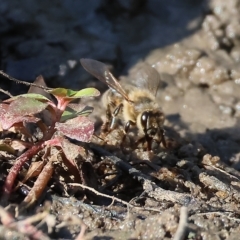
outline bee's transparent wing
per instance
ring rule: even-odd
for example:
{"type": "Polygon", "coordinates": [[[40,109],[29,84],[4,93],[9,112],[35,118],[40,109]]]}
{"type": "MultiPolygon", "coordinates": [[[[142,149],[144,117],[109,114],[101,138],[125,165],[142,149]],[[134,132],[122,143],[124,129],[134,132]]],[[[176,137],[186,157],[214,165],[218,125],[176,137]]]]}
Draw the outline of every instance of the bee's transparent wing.
{"type": "Polygon", "coordinates": [[[161,84],[161,81],[160,76],[157,70],[149,65],[147,64],[142,64],[134,71],[133,75],[135,80],[135,85],[140,88],[144,88],[149,90],[151,92],[156,96],[158,90],[161,84]]]}
{"type": "Polygon", "coordinates": [[[116,91],[126,99],[127,101],[132,102],[129,98],[126,92],[122,87],[117,80],[112,74],[109,70],[107,66],[103,63],[92,59],[80,59],[80,61],[84,69],[91,74],[104,83],[108,85],[108,86],[116,91]]]}

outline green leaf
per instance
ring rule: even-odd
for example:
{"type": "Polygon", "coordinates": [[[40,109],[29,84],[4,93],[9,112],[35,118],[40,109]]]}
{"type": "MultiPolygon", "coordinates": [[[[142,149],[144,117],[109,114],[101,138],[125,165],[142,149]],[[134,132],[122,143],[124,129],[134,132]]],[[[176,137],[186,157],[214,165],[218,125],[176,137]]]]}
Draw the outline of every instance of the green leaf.
{"type": "Polygon", "coordinates": [[[100,93],[97,89],[93,88],[86,88],[84,89],[83,89],[77,92],[74,96],[76,98],[91,97],[99,96],[100,94],[100,93]]]}
{"type": "Polygon", "coordinates": [[[83,89],[79,91],[75,91],[70,89],[60,88],[55,88],[57,89],[49,90],[47,91],[57,97],[61,97],[71,99],[75,99],[79,98],[88,97],[99,96],[100,94],[100,93],[97,89],[93,88],[89,88],[83,89]]]}
{"type": "Polygon", "coordinates": [[[40,94],[32,93],[26,93],[28,94],[24,94],[16,96],[13,97],[4,101],[5,102],[11,102],[19,98],[20,97],[28,98],[33,99],[44,102],[46,101],[50,101],[49,99],[44,96],[40,94]]]}
{"type": "Polygon", "coordinates": [[[74,118],[78,116],[88,116],[91,112],[92,114],[93,108],[91,107],[80,104],[69,104],[66,109],[62,115],[61,120],[61,122],[65,122],[67,120],[74,118]]]}
{"type": "Polygon", "coordinates": [[[54,88],[56,89],[48,90],[49,93],[57,97],[70,97],[78,92],[76,91],[74,91],[70,89],[60,88],[54,88]]]}

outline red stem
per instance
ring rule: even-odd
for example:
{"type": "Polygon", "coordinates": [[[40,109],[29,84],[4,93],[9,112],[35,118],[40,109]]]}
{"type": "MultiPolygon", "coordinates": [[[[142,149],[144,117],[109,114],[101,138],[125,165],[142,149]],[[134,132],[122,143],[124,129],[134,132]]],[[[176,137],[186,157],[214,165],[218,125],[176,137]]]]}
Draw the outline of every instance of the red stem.
{"type": "Polygon", "coordinates": [[[68,100],[62,97],[55,96],[58,102],[57,107],[58,110],[56,116],[57,114],[57,121],[60,121],[61,117],[67,106],[71,100],[68,100]]]}
{"type": "Polygon", "coordinates": [[[52,126],[49,130],[45,136],[43,140],[37,143],[28,149],[27,151],[17,158],[15,163],[11,168],[5,181],[5,183],[3,189],[3,195],[2,200],[1,200],[3,204],[7,201],[12,190],[12,188],[16,178],[24,163],[30,159],[30,158],[36,154],[42,149],[45,147],[45,142],[50,139],[53,135],[55,131],[54,126],[52,126]]]}
{"type": "Polygon", "coordinates": [[[55,114],[54,121],[51,126],[49,130],[46,134],[43,140],[38,143],[34,145],[19,157],[17,158],[15,163],[11,168],[9,173],[6,179],[3,189],[3,195],[1,201],[4,205],[7,201],[12,190],[12,188],[16,178],[24,163],[29,160],[32,156],[36,154],[42,149],[43,149],[47,140],[51,139],[55,131],[55,123],[61,119],[61,116],[69,102],[71,101],[67,100],[64,100],[63,98],[57,97],[58,103],[57,108],[56,106],[51,104],[52,107],[54,111],[52,112],[50,108],[50,110],[53,114],[54,117],[54,112],[55,110],[55,114]]]}
{"type": "Polygon", "coordinates": [[[28,160],[34,155],[41,150],[44,146],[44,141],[42,141],[33,146],[19,157],[17,158],[15,163],[10,170],[10,171],[6,179],[3,189],[3,195],[2,199],[3,203],[6,202],[10,194],[15,180],[24,163],[28,160]]]}

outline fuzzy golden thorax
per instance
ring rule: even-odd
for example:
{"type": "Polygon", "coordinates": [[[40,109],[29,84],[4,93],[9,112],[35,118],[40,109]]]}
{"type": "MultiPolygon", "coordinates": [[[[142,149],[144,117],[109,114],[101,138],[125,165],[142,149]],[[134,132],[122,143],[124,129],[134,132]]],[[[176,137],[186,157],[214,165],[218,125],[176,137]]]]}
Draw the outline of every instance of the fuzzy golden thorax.
{"type": "Polygon", "coordinates": [[[134,102],[132,103],[127,102],[129,101],[124,100],[123,115],[123,117],[126,122],[130,120],[136,124],[140,132],[145,134],[146,135],[151,136],[155,135],[162,126],[164,121],[164,115],[161,110],[159,106],[155,100],[155,96],[150,92],[148,90],[140,89],[133,89],[129,94],[129,98],[134,102]]]}

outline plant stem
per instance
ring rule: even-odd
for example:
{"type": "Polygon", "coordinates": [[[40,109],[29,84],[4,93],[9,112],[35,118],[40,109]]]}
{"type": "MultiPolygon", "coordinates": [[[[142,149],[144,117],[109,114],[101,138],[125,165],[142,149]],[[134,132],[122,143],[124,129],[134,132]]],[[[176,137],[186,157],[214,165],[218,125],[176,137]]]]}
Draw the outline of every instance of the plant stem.
{"type": "Polygon", "coordinates": [[[12,190],[12,188],[16,178],[24,163],[28,160],[34,155],[41,150],[44,146],[44,141],[42,141],[33,146],[24,153],[18,158],[17,158],[15,163],[10,170],[10,171],[6,179],[3,189],[3,195],[1,200],[3,204],[7,201],[12,190]]]}
{"type": "Polygon", "coordinates": [[[53,107],[48,109],[51,111],[53,117],[53,121],[50,128],[48,130],[43,127],[43,125],[39,125],[40,129],[43,131],[44,137],[41,141],[37,143],[28,149],[27,151],[17,158],[15,163],[11,168],[9,173],[6,179],[3,189],[3,195],[1,201],[2,205],[6,205],[8,199],[13,187],[13,185],[17,176],[23,165],[23,164],[45,147],[47,141],[51,139],[55,131],[55,126],[56,122],[60,121],[63,112],[70,101],[62,98],[56,97],[58,101],[58,103],[57,107],[54,105],[50,105],[53,107]]]}

